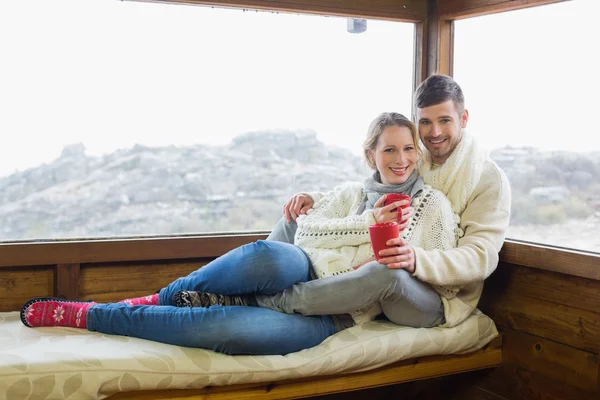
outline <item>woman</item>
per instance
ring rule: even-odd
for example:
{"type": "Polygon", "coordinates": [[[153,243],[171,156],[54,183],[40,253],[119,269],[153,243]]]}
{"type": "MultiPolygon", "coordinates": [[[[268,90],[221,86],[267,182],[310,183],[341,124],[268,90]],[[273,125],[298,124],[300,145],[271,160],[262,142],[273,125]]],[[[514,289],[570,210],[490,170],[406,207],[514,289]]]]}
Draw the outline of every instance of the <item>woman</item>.
{"type": "MultiPolygon", "coordinates": [[[[314,194],[313,212],[300,220],[297,234],[298,246],[277,242],[260,241],[235,249],[189,275],[178,279],[154,295],[111,304],[102,304],[65,301],[53,298],[37,298],[26,303],[21,310],[21,319],[26,326],[72,326],[105,333],[137,337],[177,345],[206,348],[229,354],[285,354],[314,346],[341,329],[374,317],[381,309],[393,322],[416,326],[434,326],[443,322],[444,310],[440,294],[452,296],[453,289],[433,288],[417,280],[404,270],[369,261],[373,258],[367,227],[374,222],[396,221],[402,204],[398,202],[383,207],[383,194],[393,192],[411,194],[416,211],[404,237],[413,245],[442,248],[456,246],[457,227],[449,202],[441,193],[424,186],[416,172],[418,138],[414,124],[398,113],[383,113],[371,124],[365,146],[366,161],[377,171],[364,185],[348,184],[337,187],[327,194],[314,194]],[[304,281],[307,289],[326,293],[330,289],[334,292],[335,308],[326,313],[317,308],[323,306],[301,294],[297,296],[289,293],[300,292],[304,281]],[[212,304],[225,304],[217,307],[175,307],[193,295],[189,291],[212,304]],[[352,321],[347,317],[325,315],[352,313],[352,321]],[[408,304],[417,304],[412,310],[400,309],[408,304]],[[369,293],[357,302],[357,293],[369,293]],[[334,242],[318,239],[325,236],[334,238],[334,242]],[[309,282],[312,272],[320,279],[309,282]],[[366,264],[354,271],[350,266],[366,264]],[[315,315],[306,317],[294,311],[315,315]],[[389,281],[397,283],[389,288],[389,281]]],[[[407,246],[383,249],[381,262],[392,266],[398,259],[406,256],[407,246]]],[[[391,245],[406,244],[402,238],[387,243],[391,245]]]]}

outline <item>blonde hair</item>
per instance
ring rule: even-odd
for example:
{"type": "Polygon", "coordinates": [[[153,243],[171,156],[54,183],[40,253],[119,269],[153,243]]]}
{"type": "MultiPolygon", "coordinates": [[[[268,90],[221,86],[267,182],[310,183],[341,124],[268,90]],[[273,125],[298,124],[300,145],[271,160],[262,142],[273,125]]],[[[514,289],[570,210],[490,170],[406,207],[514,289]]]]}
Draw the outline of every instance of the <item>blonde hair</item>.
{"type": "Polygon", "coordinates": [[[380,136],[386,128],[391,126],[406,127],[410,130],[411,134],[418,157],[420,158],[422,154],[419,144],[419,138],[417,129],[415,124],[403,115],[395,112],[383,112],[373,120],[369,126],[366,139],[363,143],[363,148],[365,160],[368,166],[373,170],[377,170],[377,168],[374,160],[369,157],[369,152],[375,150],[380,136]]]}

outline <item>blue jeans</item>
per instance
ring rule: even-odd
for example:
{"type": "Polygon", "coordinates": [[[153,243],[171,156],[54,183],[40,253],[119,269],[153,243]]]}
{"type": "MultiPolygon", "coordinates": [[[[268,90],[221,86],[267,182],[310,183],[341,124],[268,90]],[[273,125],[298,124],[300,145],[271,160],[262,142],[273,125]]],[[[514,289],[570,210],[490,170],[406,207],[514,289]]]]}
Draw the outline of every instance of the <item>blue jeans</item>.
{"type": "Polygon", "coordinates": [[[128,306],[122,303],[100,304],[90,307],[87,317],[87,330],[146,339],[169,344],[208,349],[228,354],[287,354],[317,345],[337,331],[331,316],[305,316],[298,314],[287,314],[261,307],[215,306],[207,308],[176,308],[172,296],[180,290],[202,291],[232,295],[255,293],[272,294],[280,292],[298,282],[306,282],[309,278],[309,259],[297,246],[279,242],[258,241],[237,248],[220,257],[198,270],[175,281],[159,292],[159,306],[128,306]]]}
{"type": "MultiPolygon", "coordinates": [[[[444,307],[440,296],[431,286],[419,280],[403,269],[390,269],[386,266],[373,261],[350,273],[309,281],[299,282],[281,292],[275,294],[263,293],[255,295],[259,306],[287,313],[299,313],[305,315],[330,315],[348,313],[377,302],[381,307],[385,316],[391,321],[399,325],[415,327],[432,327],[444,323],[444,307]]],[[[282,217],[275,226],[267,240],[293,243],[297,227],[296,222],[289,223],[282,217]]]]}

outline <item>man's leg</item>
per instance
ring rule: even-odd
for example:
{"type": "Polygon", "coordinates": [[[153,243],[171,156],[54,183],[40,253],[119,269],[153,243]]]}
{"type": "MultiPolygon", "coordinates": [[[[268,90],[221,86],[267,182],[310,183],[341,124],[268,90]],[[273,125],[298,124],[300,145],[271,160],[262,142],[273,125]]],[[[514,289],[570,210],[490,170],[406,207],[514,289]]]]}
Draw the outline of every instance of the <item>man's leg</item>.
{"type": "Polygon", "coordinates": [[[443,322],[443,304],[437,292],[402,269],[391,269],[374,261],[367,264],[355,271],[340,275],[296,284],[282,292],[272,295],[256,294],[256,300],[259,306],[287,313],[299,313],[305,315],[328,315],[349,313],[378,302],[387,318],[399,325],[418,327],[436,326],[443,322]]]}
{"type": "Polygon", "coordinates": [[[271,241],[286,242],[284,243],[294,244],[294,238],[297,228],[297,224],[294,220],[289,223],[283,216],[277,223],[273,229],[271,233],[266,240],[271,241]]]}
{"type": "Polygon", "coordinates": [[[226,295],[240,295],[252,293],[276,293],[285,289],[298,282],[303,282],[309,279],[309,260],[305,253],[298,247],[290,244],[277,242],[258,241],[237,248],[219,257],[203,267],[185,277],[179,278],[160,291],[159,298],[159,305],[175,305],[174,296],[180,290],[216,293],[226,295]]]}
{"type": "Polygon", "coordinates": [[[309,317],[296,314],[286,314],[258,307],[226,307],[216,306],[208,308],[180,308],[168,306],[128,306],[122,303],[113,303],[91,306],[87,315],[87,330],[111,334],[134,337],[181,346],[208,349],[227,354],[287,354],[317,345],[337,331],[330,316],[309,317]]]}

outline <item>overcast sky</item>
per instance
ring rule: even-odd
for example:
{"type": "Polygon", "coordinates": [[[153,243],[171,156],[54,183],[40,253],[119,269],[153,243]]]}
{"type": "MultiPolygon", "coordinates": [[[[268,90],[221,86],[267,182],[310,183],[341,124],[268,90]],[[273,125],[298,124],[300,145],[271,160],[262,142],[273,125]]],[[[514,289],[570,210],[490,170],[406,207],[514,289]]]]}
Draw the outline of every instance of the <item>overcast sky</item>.
{"type": "MultiPolygon", "coordinates": [[[[413,58],[413,24],[369,20],[366,33],[348,34],[344,18],[324,17],[107,0],[22,0],[0,2],[0,176],[53,160],[67,144],[84,142],[88,154],[102,154],[139,143],[149,145],[224,144],[243,132],[267,129],[313,129],[321,140],[359,152],[368,123],[381,111],[398,111],[410,116],[413,58]]],[[[455,77],[464,89],[471,114],[471,127],[491,148],[511,144],[575,151],[600,150],[600,129],[593,118],[599,107],[600,80],[595,77],[599,53],[595,23],[600,11],[600,0],[575,0],[567,3],[461,21],[456,26],[455,77]]]]}

